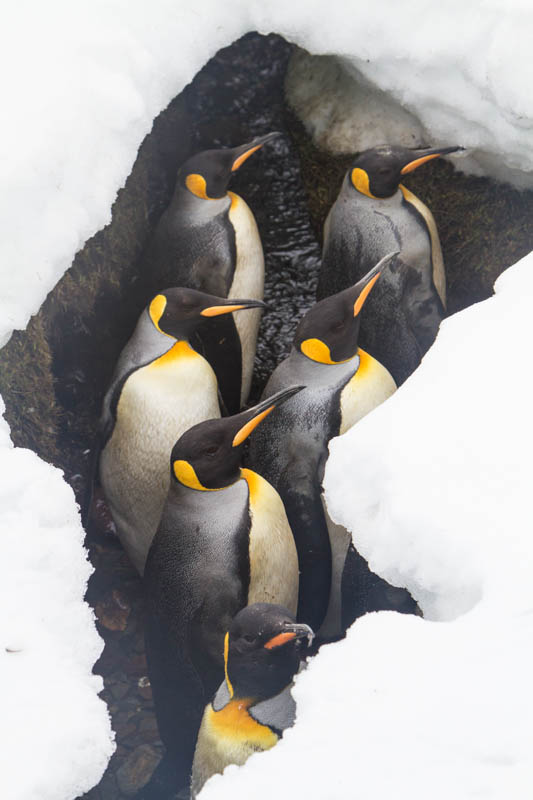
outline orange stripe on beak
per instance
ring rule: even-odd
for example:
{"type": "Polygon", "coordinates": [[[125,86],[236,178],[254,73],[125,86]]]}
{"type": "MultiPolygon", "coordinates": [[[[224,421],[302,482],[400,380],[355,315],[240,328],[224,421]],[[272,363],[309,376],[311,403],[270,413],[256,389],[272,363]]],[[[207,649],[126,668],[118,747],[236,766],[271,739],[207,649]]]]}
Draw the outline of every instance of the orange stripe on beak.
{"type": "Polygon", "coordinates": [[[272,405],[244,425],[236,434],[232,442],[232,446],[235,447],[241,444],[259,424],[276,406],[272,405]]]}
{"type": "Polygon", "coordinates": [[[419,166],[424,163],[435,158],[437,158],[441,155],[439,152],[435,154],[427,155],[414,160],[408,164],[401,170],[401,175],[406,174],[414,170],[419,166]]]}
{"type": "Polygon", "coordinates": [[[374,285],[380,276],[382,272],[378,272],[369,282],[364,288],[357,299],[354,305],[354,317],[358,315],[365,301],[374,285]]]}
{"type": "Polygon", "coordinates": [[[269,649],[273,649],[282,645],[296,638],[296,633],[292,632],[285,632],[277,635],[264,644],[264,648],[269,649]]]}
{"type": "Polygon", "coordinates": [[[233,172],[237,171],[240,167],[245,161],[250,156],[256,151],[262,147],[262,143],[253,147],[244,153],[236,159],[232,166],[231,171],[233,172]]]}
{"type": "Polygon", "coordinates": [[[210,317],[221,315],[246,308],[248,306],[240,305],[228,305],[226,306],[215,306],[209,307],[205,309],[200,312],[201,316],[210,317]]]}

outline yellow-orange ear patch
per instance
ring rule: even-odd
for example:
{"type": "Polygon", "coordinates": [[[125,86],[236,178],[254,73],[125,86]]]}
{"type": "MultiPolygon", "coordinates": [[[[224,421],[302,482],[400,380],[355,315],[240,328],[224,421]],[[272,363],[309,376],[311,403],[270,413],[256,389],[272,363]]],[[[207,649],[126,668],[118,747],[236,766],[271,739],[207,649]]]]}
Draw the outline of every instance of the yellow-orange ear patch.
{"type": "Polygon", "coordinates": [[[379,271],[368,283],[363,289],[355,302],[354,307],[354,317],[358,315],[363,305],[371,290],[381,274],[379,271]]]}
{"type": "Polygon", "coordinates": [[[224,662],[225,676],[226,682],[230,696],[232,698],[234,694],[234,690],[228,674],[228,666],[229,644],[229,632],[226,632],[224,640],[224,662]]]}
{"type": "Polygon", "coordinates": [[[186,176],[185,184],[188,190],[197,197],[208,200],[209,198],[206,191],[206,181],[202,175],[193,173],[186,176]]]}
{"type": "Polygon", "coordinates": [[[190,463],[184,460],[177,460],[173,462],[173,471],[175,476],[178,481],[187,487],[202,491],[217,491],[203,486],[199,480],[193,467],[190,463]]]}
{"type": "Polygon", "coordinates": [[[316,362],[329,365],[345,363],[350,360],[350,358],[339,361],[332,360],[329,347],[321,340],[315,338],[304,340],[300,346],[301,352],[307,357],[316,362]]]}
{"type": "Polygon", "coordinates": [[[159,293],[151,302],[149,306],[149,314],[152,321],[154,325],[160,333],[164,333],[159,326],[159,322],[163,314],[167,304],[167,300],[165,296],[159,293]]]}
{"type": "Polygon", "coordinates": [[[368,173],[364,170],[360,168],[354,168],[351,173],[351,180],[354,187],[361,193],[369,197],[376,199],[374,195],[370,192],[369,183],[369,178],[368,173]]]}

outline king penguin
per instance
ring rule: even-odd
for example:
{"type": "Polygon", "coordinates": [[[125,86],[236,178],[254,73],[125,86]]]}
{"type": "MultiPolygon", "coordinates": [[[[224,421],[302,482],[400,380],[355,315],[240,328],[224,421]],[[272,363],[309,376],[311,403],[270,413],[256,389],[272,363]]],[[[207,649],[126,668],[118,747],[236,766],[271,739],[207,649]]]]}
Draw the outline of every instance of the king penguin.
{"type": "MultiPolygon", "coordinates": [[[[163,214],[144,255],[145,269],[156,275],[158,283],[185,286],[220,296],[242,296],[262,300],[264,287],[264,260],[261,242],[254,216],[244,200],[227,188],[231,177],[251,155],[280,134],[273,132],[238,147],[204,151],[193,156],[180,167],[172,201],[163,214]]],[[[218,320],[215,325],[205,326],[198,332],[207,358],[214,368],[225,405],[230,413],[236,413],[245,402],[249,394],[260,318],[260,313],[252,313],[234,320],[231,316],[218,320]]]]}
{"type": "Polygon", "coordinates": [[[412,149],[396,146],[382,145],[365,151],[356,158],[345,177],[339,194],[329,213],[324,226],[323,259],[317,294],[320,299],[342,290],[361,278],[386,253],[397,250],[399,254],[369,300],[361,326],[360,338],[362,346],[387,367],[398,383],[402,383],[415,369],[435,338],[446,307],[446,280],[440,242],[435,222],[430,210],[400,182],[402,177],[430,160],[463,149],[458,147],[412,149]]]}
{"type": "Polygon", "coordinates": [[[298,560],[293,537],[280,496],[258,473],[240,467],[243,445],[248,436],[272,411],[300,391],[301,387],[292,386],[250,409],[232,417],[209,420],[191,428],[176,443],[171,456],[171,484],[159,527],[149,552],[144,579],[147,608],[145,635],[148,664],[160,734],[168,755],[154,777],[157,781],[162,771],[174,770],[172,780],[177,788],[188,784],[195,743],[204,708],[224,677],[223,640],[232,618],[243,607],[258,602],[269,602],[283,605],[292,613],[296,613],[298,593],[298,560]]]}
{"type": "Polygon", "coordinates": [[[259,300],[231,300],[184,288],[172,288],[157,294],[142,313],[132,336],[119,357],[110,386],[104,398],[100,426],[99,474],[101,483],[121,541],[138,571],[142,574],[149,547],[158,525],[169,486],[168,461],[174,442],[184,431],[202,420],[220,416],[217,382],[212,366],[191,346],[189,339],[201,322],[244,309],[254,309],[265,305],[259,300]]]}
{"type": "MultiPolygon", "coordinates": [[[[278,414],[265,422],[252,441],[248,461],[251,467],[258,470],[278,491],[284,503],[297,546],[300,570],[298,620],[309,624],[322,640],[337,638],[345,631],[342,622],[349,614],[341,605],[341,585],[351,537],[345,529],[333,523],[325,509],[321,488],[330,439],[346,431],[394,392],[396,387],[390,373],[373,357],[357,346],[361,310],[374,286],[385,274],[396,254],[392,253],[385,257],[353,286],[316,304],[299,323],[290,354],[275,370],[268,382],[263,395],[265,399],[294,382],[304,384],[306,388],[282,408],[278,414]]],[[[359,615],[367,610],[364,596],[355,612],[359,615]]],[[[372,584],[389,586],[377,576],[372,576],[372,584]]],[[[362,559],[357,555],[357,562],[348,568],[360,570],[362,559]]],[[[382,596],[382,607],[389,608],[387,597],[382,596]]],[[[345,587],[350,587],[350,572],[345,578],[345,587]]],[[[345,604],[351,604],[351,595],[345,594],[345,604]]],[[[363,562],[363,573],[369,569],[363,562]]]]}
{"type": "Polygon", "coordinates": [[[258,603],[242,609],[233,619],[224,641],[224,660],[225,678],[212,701],[205,709],[196,746],[192,770],[191,795],[194,800],[207,780],[230,764],[242,765],[255,752],[268,750],[278,742],[284,730],[294,725],[296,706],[290,691],[292,681],[313,638],[313,632],[309,626],[297,623],[288,610],[278,605],[258,603]]]}

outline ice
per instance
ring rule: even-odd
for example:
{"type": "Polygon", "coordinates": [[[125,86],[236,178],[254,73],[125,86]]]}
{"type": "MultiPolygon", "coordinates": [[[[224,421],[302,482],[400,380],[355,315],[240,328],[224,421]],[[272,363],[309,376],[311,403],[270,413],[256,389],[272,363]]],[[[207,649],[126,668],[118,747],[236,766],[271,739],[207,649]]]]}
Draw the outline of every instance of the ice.
{"type": "MultiPolygon", "coordinates": [[[[357,459],[336,442],[327,477],[332,511],[356,532],[357,544],[384,577],[410,587],[432,622],[381,613],[357,622],[344,643],[325,648],[298,682],[299,721],[279,747],[207,786],[204,797],[297,794],[311,798],[384,797],[387,790],[399,798],[531,797],[531,654],[531,514],[529,510],[531,431],[528,403],[531,263],[524,262],[499,280],[497,297],[448,321],[420,369],[398,394],[354,430],[357,459]],[[344,490],[347,473],[359,479],[344,490]]],[[[88,238],[109,221],[111,206],[155,117],[216,51],[250,30],[275,31],[312,53],[338,55],[419,120],[433,143],[461,143],[489,173],[531,185],[533,111],[531,50],[533,11],[529,3],[410,0],[400,6],[391,0],[368,3],[234,0],[221,4],[206,0],[187,5],[169,0],[94,0],[89,4],[22,0],[4,8],[0,54],[2,85],[0,240],[0,343],[27,323],[88,238]]],[[[11,447],[6,425],[0,424],[2,615],[0,621],[3,698],[1,795],[12,800],[72,799],[98,781],[113,748],[105,705],[96,697],[102,682],[90,672],[101,647],[89,608],[82,601],[89,570],[82,546],[83,533],[72,493],[58,471],[29,452],[11,447]]]]}
{"type": "Polygon", "coordinates": [[[533,794],[531,671],[533,667],[533,526],[529,492],[533,481],[531,407],[533,383],[528,356],[531,337],[530,304],[533,293],[533,254],[500,276],[494,297],[445,320],[436,341],[417,371],[395,394],[343,436],[332,441],[324,482],[330,515],[353,531],[354,541],[373,569],[395,584],[407,587],[417,599],[427,619],[386,612],[366,615],[353,625],[344,642],[324,647],[294,688],[299,711],[296,725],[273,750],[206,784],[201,800],[253,796],[265,800],[281,790],[314,800],[337,800],[355,796],[378,800],[393,794],[399,800],[492,798],[526,800],[533,794]]]}
{"type": "Polygon", "coordinates": [[[96,695],[103,688],[101,678],[90,673],[102,647],[102,642],[96,632],[93,613],[82,599],[91,569],[82,545],[84,536],[71,488],[64,482],[60,471],[39,459],[32,451],[10,446],[7,424],[0,419],[0,514],[2,579],[0,585],[0,672],[2,684],[2,700],[0,794],[8,800],[52,800],[77,797],[100,779],[114,747],[107,707],[96,695]]]}

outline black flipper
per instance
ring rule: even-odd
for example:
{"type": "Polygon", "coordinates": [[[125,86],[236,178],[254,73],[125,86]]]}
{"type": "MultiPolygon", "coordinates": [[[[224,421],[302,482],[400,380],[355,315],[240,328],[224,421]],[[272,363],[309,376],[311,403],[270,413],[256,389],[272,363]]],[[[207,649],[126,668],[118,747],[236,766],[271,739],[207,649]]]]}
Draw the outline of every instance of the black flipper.
{"type": "Polygon", "coordinates": [[[239,412],[242,381],[242,350],[240,340],[232,314],[228,314],[207,321],[198,328],[198,336],[192,344],[206,359],[212,367],[216,375],[220,393],[223,399],[227,412],[231,415],[239,412]],[[196,348],[197,340],[200,344],[196,348]]]}

